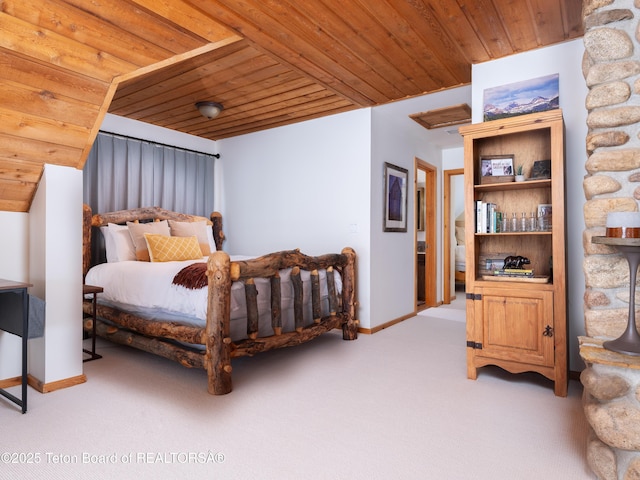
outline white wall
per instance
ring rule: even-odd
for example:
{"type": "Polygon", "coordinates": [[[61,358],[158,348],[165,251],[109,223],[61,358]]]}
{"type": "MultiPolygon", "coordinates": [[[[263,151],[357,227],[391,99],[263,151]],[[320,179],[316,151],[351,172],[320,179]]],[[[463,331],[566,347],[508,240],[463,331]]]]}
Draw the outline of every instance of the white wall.
{"type": "MultiPolygon", "coordinates": [[[[0,237],[0,277],[34,284],[28,292],[46,301],[45,337],[29,340],[29,373],[44,383],[75,377],[82,374],[82,322],[80,309],[82,278],[82,172],[72,168],[46,165],[29,213],[14,213],[0,212],[0,223],[3,233],[0,237]]],[[[20,375],[20,338],[0,332],[0,378],[10,378],[20,375]]]]}
{"type": "Polygon", "coordinates": [[[585,284],[582,263],[583,259],[582,236],[585,228],[583,214],[583,206],[585,201],[582,183],[586,173],[585,169],[586,155],[585,140],[587,135],[585,99],[588,92],[582,73],[581,65],[584,49],[582,39],[573,41],[473,66],[472,74],[473,104],[472,109],[474,122],[482,122],[483,90],[488,88],[543,76],[559,72],[560,106],[563,111],[565,125],[566,163],[567,259],[568,315],[571,369],[577,371],[582,370],[583,366],[578,351],[577,336],[584,335],[584,322],[583,299],[585,284]]]}
{"type": "MultiPolygon", "coordinates": [[[[408,228],[407,233],[383,232],[384,163],[388,162],[407,169],[409,173],[409,198],[413,198],[415,157],[437,167],[437,198],[442,199],[442,152],[440,147],[429,142],[428,131],[408,115],[470,101],[471,90],[468,86],[379,106],[373,109],[371,173],[371,255],[372,263],[371,270],[372,326],[377,326],[410,314],[415,311],[415,254],[414,239],[415,223],[414,202],[410,200],[408,211],[408,228]]],[[[436,214],[438,241],[436,258],[442,259],[442,208],[438,208],[436,214]]],[[[442,301],[442,260],[437,267],[437,300],[442,301]]]]}
{"type": "Polygon", "coordinates": [[[29,282],[34,285],[29,292],[45,301],[45,336],[29,341],[29,372],[45,384],[82,375],[82,313],[80,308],[82,295],[82,171],[68,167],[46,165],[29,214],[30,235],[28,244],[30,253],[29,282]]]}
{"type": "MultiPolygon", "coordinates": [[[[337,250],[346,245],[354,247],[358,255],[358,287],[361,327],[372,328],[412,313],[415,307],[414,203],[409,201],[407,233],[383,232],[383,166],[386,161],[409,170],[409,194],[412,199],[414,183],[414,162],[417,157],[435,166],[440,176],[442,167],[440,148],[428,143],[426,130],[410,118],[410,114],[459,103],[460,90],[397,102],[367,110],[361,110],[219,141],[224,182],[226,250],[239,254],[258,254],[295,247],[314,254],[337,250]],[[329,200],[326,194],[310,193],[319,183],[333,186],[337,196],[329,200]]],[[[441,269],[438,265],[438,298],[441,298],[441,269]]],[[[441,231],[441,210],[437,212],[438,231],[441,231]]],[[[438,254],[440,259],[442,245],[439,241],[438,254]]]]}
{"type": "MultiPolygon", "coordinates": [[[[236,254],[260,254],[280,249],[299,248],[312,254],[338,250],[346,245],[354,247],[358,255],[358,288],[361,328],[373,328],[411,313],[415,310],[414,203],[409,201],[407,233],[383,232],[383,165],[386,161],[409,170],[409,196],[413,194],[415,156],[437,167],[441,179],[442,164],[440,148],[429,143],[426,129],[409,118],[410,114],[461,103],[460,99],[470,102],[470,86],[426,96],[405,100],[374,108],[351,112],[219,141],[224,194],[223,212],[227,237],[225,249],[236,254]],[[336,198],[329,195],[330,190],[336,192],[336,198]]],[[[441,264],[438,268],[438,299],[442,297],[441,264]]],[[[441,209],[437,211],[438,232],[441,232],[441,209]]],[[[453,149],[452,158],[461,157],[462,149],[453,149]]],[[[438,242],[438,258],[441,258],[442,241],[438,242]]],[[[441,197],[440,180],[437,195],[441,197]]]]}
{"type": "Polygon", "coordinates": [[[369,280],[370,276],[369,202],[370,196],[370,109],[359,110],[219,141],[222,156],[219,162],[224,178],[224,205],[222,209],[226,238],[225,249],[232,254],[258,255],[285,249],[300,248],[303,253],[314,255],[338,251],[347,246],[354,248],[358,257],[358,293],[360,305],[358,314],[363,327],[368,328],[370,320],[369,280]]]}
{"type": "MultiPolygon", "coordinates": [[[[28,240],[29,230],[28,213],[0,212],[0,229],[2,233],[0,237],[0,278],[14,281],[29,282],[28,270],[29,262],[28,240]]],[[[21,339],[14,335],[0,331],[0,379],[12,378],[21,375],[21,339]]]]}

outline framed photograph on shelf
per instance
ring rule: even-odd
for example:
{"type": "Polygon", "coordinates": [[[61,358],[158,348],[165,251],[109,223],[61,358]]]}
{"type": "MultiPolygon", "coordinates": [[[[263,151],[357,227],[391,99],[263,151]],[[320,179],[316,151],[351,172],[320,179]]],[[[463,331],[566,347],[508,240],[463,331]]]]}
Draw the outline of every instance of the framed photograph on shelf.
{"type": "Polygon", "coordinates": [[[499,183],[514,181],[514,155],[497,155],[493,156],[480,156],[480,171],[481,175],[480,184],[499,183]]]}
{"type": "Polygon", "coordinates": [[[551,160],[540,160],[534,162],[531,173],[530,179],[532,180],[551,179],[551,160]]]}
{"type": "Polygon", "coordinates": [[[407,232],[407,219],[408,199],[407,194],[408,174],[408,170],[386,162],[384,164],[384,188],[383,231],[388,232],[407,232]]]}
{"type": "Polygon", "coordinates": [[[551,215],[552,213],[552,205],[550,204],[539,204],[537,208],[537,211],[538,217],[546,215],[551,215]]]}
{"type": "Polygon", "coordinates": [[[537,213],[538,217],[537,222],[537,229],[540,231],[552,231],[552,204],[539,204],[537,208],[537,213]]]}

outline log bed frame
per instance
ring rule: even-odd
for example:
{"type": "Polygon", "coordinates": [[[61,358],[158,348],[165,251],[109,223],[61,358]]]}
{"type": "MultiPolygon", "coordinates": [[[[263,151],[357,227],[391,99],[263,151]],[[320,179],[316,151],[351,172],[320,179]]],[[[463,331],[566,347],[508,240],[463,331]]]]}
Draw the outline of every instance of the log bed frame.
{"type": "MultiPolygon", "coordinates": [[[[97,305],[96,333],[101,337],[174,360],[186,367],[206,369],[209,393],[219,395],[232,391],[231,359],[274,349],[302,344],[332,329],[342,328],[344,340],[357,339],[358,325],[356,318],[355,262],[357,254],[348,246],[339,254],[329,254],[316,257],[307,256],[296,250],[273,253],[251,260],[232,262],[228,254],[221,250],[224,239],[221,214],[213,212],[210,219],[173,212],[156,207],[142,208],[92,215],[91,209],[85,204],[83,216],[83,279],[90,267],[97,262],[92,260],[92,239],[100,236],[92,234],[96,229],[109,223],[123,224],[127,222],[164,220],[191,221],[206,220],[212,227],[217,250],[210,255],[207,263],[208,297],[206,324],[203,328],[172,322],[149,321],[126,312],[101,304],[97,305]],[[234,281],[244,282],[247,301],[247,339],[233,342],[230,337],[230,302],[231,286],[234,281]],[[271,283],[272,326],[275,334],[267,337],[258,337],[258,312],[254,278],[269,278],[271,283]],[[281,332],[279,269],[293,268],[291,276],[294,288],[294,306],[295,332],[281,332]],[[318,269],[338,270],[342,277],[342,295],[336,294],[332,275],[326,275],[331,314],[320,317],[319,284],[318,269]],[[313,324],[304,328],[302,321],[302,284],[298,270],[311,271],[313,324]],[[205,346],[202,350],[185,347],[166,339],[205,346]]],[[[83,301],[83,312],[92,314],[90,301],[83,301]]],[[[92,328],[91,319],[84,323],[85,331],[92,328]]]]}

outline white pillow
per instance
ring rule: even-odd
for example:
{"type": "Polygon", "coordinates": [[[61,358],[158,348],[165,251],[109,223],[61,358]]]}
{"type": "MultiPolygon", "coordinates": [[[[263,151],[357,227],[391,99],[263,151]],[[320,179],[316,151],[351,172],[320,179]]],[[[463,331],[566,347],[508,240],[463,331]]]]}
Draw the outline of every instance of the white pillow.
{"type": "Polygon", "coordinates": [[[100,233],[102,233],[102,238],[104,238],[104,249],[107,255],[107,262],[111,263],[113,262],[117,262],[116,257],[116,248],[113,243],[113,238],[110,231],[108,226],[104,227],[100,227],[100,233]]]}
{"type": "Polygon", "coordinates": [[[455,235],[457,243],[457,245],[465,245],[465,227],[456,226],[455,229],[455,235]]]}
{"type": "Polygon", "coordinates": [[[107,262],[111,263],[115,262],[136,260],[135,249],[127,226],[109,223],[107,227],[99,227],[105,239],[105,246],[107,262]]]}
{"type": "MultiPolygon", "coordinates": [[[[123,245],[118,236],[123,228],[128,236],[129,234],[127,227],[123,227],[120,225],[110,224],[105,227],[100,227],[100,230],[104,239],[104,248],[107,255],[107,262],[112,263],[121,261],[118,245],[123,245]]],[[[127,252],[122,252],[125,257],[127,252]]]]}
{"type": "Polygon", "coordinates": [[[137,260],[134,244],[130,235],[128,227],[125,225],[119,225],[110,223],[109,226],[110,231],[113,230],[113,234],[114,244],[116,248],[117,261],[133,261],[137,260]]]}
{"type": "Polygon", "coordinates": [[[213,231],[212,227],[208,225],[206,231],[207,229],[207,237],[210,249],[211,252],[215,252],[217,250],[213,235],[213,231]]]}

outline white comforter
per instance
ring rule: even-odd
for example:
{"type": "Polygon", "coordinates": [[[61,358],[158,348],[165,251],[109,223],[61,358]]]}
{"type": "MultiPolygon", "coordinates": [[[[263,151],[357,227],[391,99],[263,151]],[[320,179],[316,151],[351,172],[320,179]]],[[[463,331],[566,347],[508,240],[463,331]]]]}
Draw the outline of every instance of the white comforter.
{"type": "MultiPolygon", "coordinates": [[[[172,280],[179,271],[190,264],[208,261],[206,257],[201,260],[193,260],[178,262],[151,262],[129,261],[102,264],[92,267],[87,274],[85,283],[102,287],[105,292],[98,294],[98,302],[117,307],[147,319],[172,320],[193,325],[205,325],[208,287],[195,290],[172,284],[172,280]]],[[[235,340],[246,337],[246,321],[240,320],[246,318],[246,310],[244,285],[240,282],[235,282],[232,286],[231,311],[231,337],[235,340]]],[[[264,336],[272,334],[270,315],[270,285],[268,279],[256,279],[260,320],[259,335],[264,336]]],[[[283,331],[293,330],[293,289],[290,279],[290,269],[280,271],[281,281],[283,331]]],[[[306,271],[301,271],[305,305],[305,324],[312,324],[310,274],[306,271]]],[[[328,310],[327,288],[324,280],[326,272],[320,270],[320,279],[323,314],[328,310]]],[[[340,292],[342,287],[339,274],[335,272],[336,291],[340,292]]],[[[232,256],[231,260],[244,260],[252,257],[240,256],[232,256]]]]}

